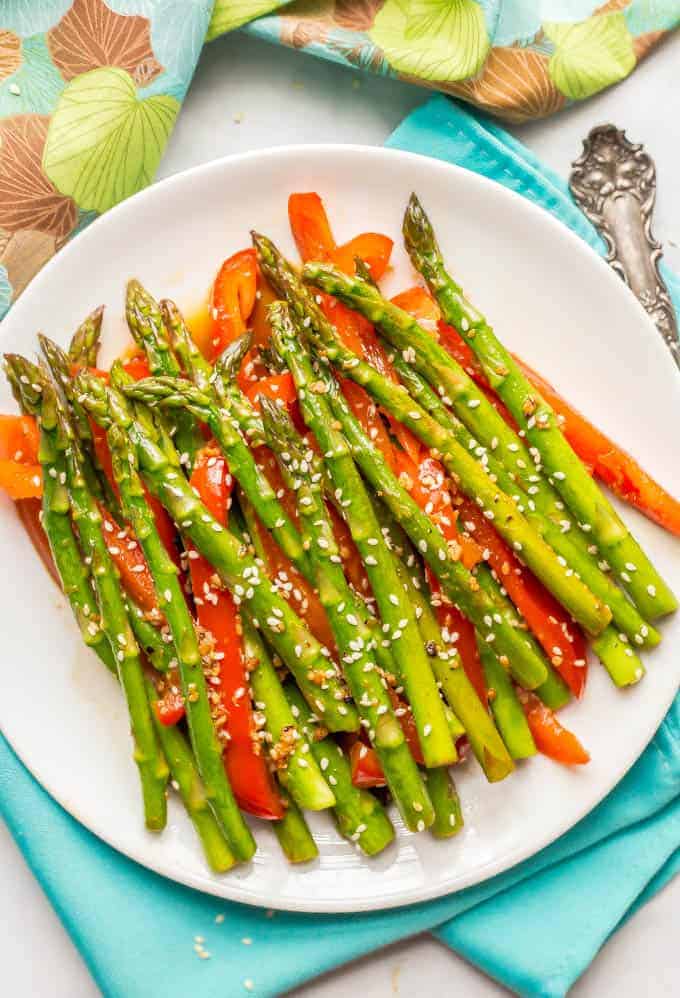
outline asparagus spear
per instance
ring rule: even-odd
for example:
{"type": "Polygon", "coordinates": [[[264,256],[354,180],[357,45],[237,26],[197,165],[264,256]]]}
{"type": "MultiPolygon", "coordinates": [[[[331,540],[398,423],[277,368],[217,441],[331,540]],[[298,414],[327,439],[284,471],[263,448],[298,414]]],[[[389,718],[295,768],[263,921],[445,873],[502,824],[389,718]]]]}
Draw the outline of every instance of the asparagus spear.
{"type": "Polygon", "coordinates": [[[383,500],[438,579],[446,594],[475,625],[477,629],[489,643],[495,642],[500,654],[506,655],[519,682],[529,688],[540,686],[547,677],[545,664],[505,621],[494,620],[495,605],[481,590],[477,581],[456,558],[459,552],[450,550],[440,530],[412,499],[395,477],[380,453],[365,435],[339,392],[332,390],[329,395],[333,412],[342,426],[345,436],[364,475],[383,500]]]}
{"type": "Polygon", "coordinates": [[[176,304],[168,299],[164,299],[159,304],[161,315],[170,340],[171,345],[182,368],[200,390],[207,392],[210,390],[210,381],[212,373],[211,365],[195,343],[182,314],[176,304]]]}
{"type": "Polygon", "coordinates": [[[91,585],[91,573],[83,562],[71,522],[71,507],[66,480],[65,441],[59,438],[56,410],[58,402],[54,388],[34,364],[16,355],[6,354],[5,369],[15,395],[23,411],[37,417],[40,429],[39,459],[43,470],[42,522],[63,591],[68,599],[85,644],[93,649],[110,670],[116,671],[116,660],[103,630],[95,595],[91,585]]]}
{"type": "Polygon", "coordinates": [[[84,320],[73,335],[69,347],[68,356],[71,363],[81,366],[95,367],[97,363],[104,307],[100,306],[91,313],[84,320]]]}
{"type": "MultiPolygon", "coordinates": [[[[117,662],[100,625],[93,592],[89,584],[90,573],[83,560],[70,520],[70,502],[65,484],[66,468],[62,447],[58,444],[54,391],[48,382],[39,394],[32,385],[41,384],[35,378],[39,372],[29,364],[19,366],[14,358],[8,358],[8,374],[20,398],[27,400],[26,410],[39,417],[41,428],[40,454],[44,469],[43,523],[63,590],[69,599],[86,643],[90,645],[110,672],[118,678],[117,662]],[[28,382],[20,381],[21,375],[28,376],[28,382]]],[[[147,679],[146,690],[151,716],[162,751],[189,815],[201,840],[208,861],[214,872],[224,872],[232,867],[235,860],[208,806],[204,790],[191,752],[179,729],[161,725],[153,707],[157,691],[147,679]]],[[[158,775],[162,777],[162,765],[158,766],[158,775]]]]}
{"type": "MultiPolygon", "coordinates": [[[[132,280],[128,282],[126,298],[126,317],[130,331],[136,343],[146,354],[151,374],[155,376],[163,375],[176,377],[181,373],[170,344],[159,305],[137,280],[132,280]]],[[[183,464],[190,469],[193,463],[194,456],[203,443],[199,428],[191,413],[179,410],[175,415],[171,430],[183,464]]]]}
{"type": "Polygon", "coordinates": [[[650,620],[677,610],[677,600],[567,442],[553,410],[526,378],[512,356],[500,342],[484,317],[469,303],[460,287],[447,272],[429,220],[416,197],[412,195],[405,214],[403,230],[407,249],[414,265],[422,274],[436,297],[446,321],[456,326],[476,355],[491,386],[505,403],[530,444],[539,455],[546,473],[576,517],[582,531],[586,531],[627,589],[638,608],[650,620]]]}
{"type": "Polygon", "coordinates": [[[394,830],[391,822],[379,801],[368,791],[354,787],[352,783],[350,766],[339,745],[331,737],[324,737],[324,729],[315,728],[314,717],[297,689],[290,684],[286,684],[285,691],[289,699],[294,716],[299,720],[312,748],[312,753],[325,774],[336,796],[336,802],[333,811],[338,828],[342,835],[355,843],[369,856],[376,855],[389,845],[394,837],[394,830]]]}
{"type": "Polygon", "coordinates": [[[297,529],[277,498],[274,490],[257,464],[253,455],[227,410],[218,407],[210,396],[185,380],[174,378],[160,378],[144,379],[131,386],[127,392],[128,396],[151,404],[161,404],[165,407],[188,410],[203,422],[207,423],[228,462],[229,469],[254,507],[261,521],[277,542],[286,555],[305,577],[310,577],[311,569],[297,529]]]}
{"type": "MultiPolygon", "coordinates": [[[[106,407],[107,440],[111,451],[114,475],[118,486],[124,513],[134,530],[152,575],[159,605],[166,618],[173,640],[186,708],[186,714],[194,751],[210,803],[234,854],[240,860],[250,860],[255,850],[255,842],[237,807],[222,761],[222,750],[213,725],[210,704],[195,627],[188,609],[175,564],[171,560],[158,533],[137,468],[137,461],[129,433],[133,418],[129,405],[115,388],[102,386],[106,407]]],[[[115,384],[115,369],[111,378],[115,384]]]]}
{"type": "MultiPolygon", "coordinates": [[[[116,519],[120,519],[120,510],[118,500],[101,466],[94,446],[93,435],[86,412],[73,395],[73,384],[71,376],[71,361],[68,355],[53,341],[42,334],[38,334],[40,346],[57,385],[63,393],[68,403],[72,425],[83,454],[83,471],[88,489],[96,500],[103,503],[109,508],[116,519]]],[[[79,332],[89,324],[86,320],[79,332]]]]}
{"type": "Polygon", "coordinates": [[[335,798],[310,751],[310,747],[297,726],[277,674],[262,640],[249,621],[243,620],[243,645],[250,672],[250,683],[255,704],[262,714],[269,743],[271,758],[277,768],[279,781],[288,791],[298,805],[303,808],[316,811],[331,807],[335,802],[335,798]]]}
{"type": "Polygon", "coordinates": [[[214,872],[221,873],[230,870],[237,862],[210,807],[210,802],[190,747],[181,731],[176,726],[162,724],[152,706],[157,697],[153,684],[147,679],[147,692],[152,708],[151,712],[159,742],[169,765],[173,783],[179,793],[188,814],[200,839],[207,861],[214,872]]]}
{"type": "Polygon", "coordinates": [[[514,606],[507,597],[490,569],[487,565],[478,565],[474,574],[478,583],[482,589],[496,605],[497,613],[509,624],[544,663],[547,673],[546,680],[533,691],[550,709],[556,710],[568,703],[571,697],[570,689],[546,657],[542,649],[518,614],[514,606]]]}
{"type": "MultiPolygon", "coordinates": [[[[282,597],[278,595],[267,578],[262,576],[257,561],[248,554],[246,548],[219,524],[199,500],[178,468],[176,453],[173,461],[168,440],[162,448],[139,417],[131,421],[129,429],[138,456],[143,477],[150,490],[163,504],[180,528],[215,568],[239,604],[243,604],[252,620],[263,629],[269,641],[295,677],[303,693],[315,709],[321,713],[329,730],[356,730],[358,718],[352,703],[346,703],[346,693],[334,665],[324,654],[320,645],[282,597]]],[[[109,420],[106,390],[99,380],[81,371],[77,379],[79,397],[97,420],[105,423],[109,420]]]]}
{"type": "Polygon", "coordinates": [[[595,555],[581,544],[585,535],[564,530],[562,526],[539,508],[542,493],[540,476],[532,473],[533,485],[520,481],[514,483],[512,477],[489,449],[479,445],[463,425],[446,407],[426,381],[399,356],[395,354],[393,361],[400,378],[411,394],[440,424],[453,433],[463,446],[482,460],[487,471],[503,491],[513,496],[521,511],[537,528],[556,552],[561,555],[586,584],[612,611],[613,621],[631,641],[642,647],[652,647],[659,643],[660,635],[640,614],[611,579],[598,565],[595,555]]]}
{"type": "Polygon", "coordinates": [[[286,805],[286,811],[284,817],[273,822],[273,827],[280,845],[287,859],[292,863],[302,863],[311,861],[318,856],[318,850],[303,814],[295,803],[288,795],[284,789],[279,791],[286,805]]]}
{"type": "Polygon", "coordinates": [[[514,500],[500,489],[469,450],[461,445],[454,434],[442,426],[411,398],[406,389],[384,376],[334,338],[321,341],[321,350],[329,359],[339,363],[342,370],[367,389],[389,412],[410,429],[429,447],[436,450],[446,468],[461,489],[481,506],[498,531],[556,597],[589,632],[596,634],[603,629],[611,615],[605,606],[590,592],[579,578],[559,561],[555,553],[519,510],[514,500]]]}
{"type": "MultiPolygon", "coordinates": [[[[101,514],[85,482],[82,455],[62,403],[43,372],[14,355],[9,360],[21,385],[26,377],[32,386],[39,386],[42,398],[41,420],[44,427],[46,450],[52,461],[58,450],[64,463],[60,471],[54,466],[48,468],[47,477],[52,477],[52,470],[59,484],[67,489],[72,516],[86,560],[92,567],[91,575],[98,602],[101,628],[106,637],[117,666],[118,675],[127,700],[135,749],[134,754],[141,777],[147,827],[156,830],[164,828],[166,818],[165,788],[168,774],[167,766],[158,745],[148,704],[139,652],[130,624],[115,568],[111,561],[101,530],[101,514]]],[[[52,504],[57,503],[56,512],[63,510],[66,497],[63,491],[52,495],[52,504]]]]}
{"type": "Polygon", "coordinates": [[[375,620],[372,630],[363,620],[359,601],[345,578],[332,528],[322,496],[322,463],[300,437],[282,407],[264,397],[261,401],[266,440],[279,460],[285,483],[297,492],[303,538],[307,543],[321,601],[328,615],[338,647],[347,681],[364,724],[379,758],[390,789],[407,827],[415,831],[420,824],[427,825],[434,816],[420,774],[407,746],[403,732],[375,660],[375,647],[380,638],[375,620]]]}
{"type": "MultiPolygon", "coordinates": [[[[508,776],[514,769],[512,761],[494,724],[466,674],[454,644],[447,645],[432,608],[430,594],[424,579],[419,576],[412,560],[412,555],[407,554],[407,564],[397,556],[395,563],[401,583],[408,598],[413,604],[418,620],[418,625],[429,656],[436,679],[444,693],[463,725],[474,754],[490,782],[496,782],[508,776]]],[[[394,545],[402,548],[403,542],[399,534],[400,528],[382,513],[382,504],[377,504],[378,515],[383,525],[383,535],[394,545]]]]}
{"type": "Polygon", "coordinates": [[[536,753],[536,748],[523,710],[515,692],[511,679],[491,648],[482,641],[478,641],[478,648],[486,682],[490,695],[490,707],[497,725],[510,754],[514,760],[530,757],[536,753]]]}
{"type": "Polygon", "coordinates": [[[174,647],[171,641],[166,641],[158,628],[149,619],[147,613],[128,596],[127,601],[127,608],[131,626],[140,647],[156,671],[160,673],[166,673],[176,664],[174,647]]]}
{"type": "MultiPolygon", "coordinates": [[[[531,497],[523,499],[519,490],[512,495],[519,507],[532,521],[542,520],[544,535],[552,547],[562,555],[573,569],[612,610],[614,620],[592,642],[593,649],[617,686],[622,687],[637,683],[646,672],[640,659],[628,642],[628,638],[640,647],[652,647],[660,641],[660,635],[652,626],[647,624],[636,609],[605,573],[601,571],[588,552],[584,556],[580,548],[572,543],[569,533],[564,533],[553,523],[530,509],[531,497]],[[618,626],[622,633],[618,633],[613,624],[618,626]]],[[[395,356],[393,361],[400,378],[411,394],[441,425],[455,433],[460,442],[483,460],[488,473],[509,494],[514,484],[505,469],[486,448],[481,448],[466,429],[446,407],[423,378],[399,357],[395,356]]]]}
{"type": "Polygon", "coordinates": [[[435,814],[435,820],[431,827],[432,834],[437,838],[449,838],[459,833],[462,829],[464,824],[460,801],[452,778],[449,772],[444,766],[440,768],[428,770],[426,775],[427,787],[434,806],[435,814]]]}
{"type": "Polygon", "coordinates": [[[389,552],[382,538],[371,503],[346,441],[337,428],[324,394],[325,388],[314,374],[309,356],[297,336],[285,303],[275,303],[269,310],[273,346],[289,366],[295,382],[305,422],[313,432],[323,452],[325,464],[350,531],[364,563],[380,612],[387,641],[411,705],[425,760],[428,766],[444,765],[456,758],[455,748],[448,729],[443,707],[419,634],[413,610],[404,595],[395,573],[389,552]]]}

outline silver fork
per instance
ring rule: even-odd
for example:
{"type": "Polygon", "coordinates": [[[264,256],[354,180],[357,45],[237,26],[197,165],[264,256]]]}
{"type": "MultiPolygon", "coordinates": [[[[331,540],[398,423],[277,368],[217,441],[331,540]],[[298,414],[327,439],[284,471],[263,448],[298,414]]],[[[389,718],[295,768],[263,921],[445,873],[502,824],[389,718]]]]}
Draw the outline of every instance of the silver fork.
{"type": "Polygon", "coordinates": [[[629,286],[652,319],[680,370],[680,338],[674,309],[666,286],[659,272],[658,265],[663,253],[661,245],[653,236],[651,226],[656,190],[656,174],[654,162],[642,145],[630,142],[623,131],[610,124],[594,127],[583,143],[583,154],[573,163],[569,183],[573,198],[605,240],[607,247],[607,261],[629,286]]]}

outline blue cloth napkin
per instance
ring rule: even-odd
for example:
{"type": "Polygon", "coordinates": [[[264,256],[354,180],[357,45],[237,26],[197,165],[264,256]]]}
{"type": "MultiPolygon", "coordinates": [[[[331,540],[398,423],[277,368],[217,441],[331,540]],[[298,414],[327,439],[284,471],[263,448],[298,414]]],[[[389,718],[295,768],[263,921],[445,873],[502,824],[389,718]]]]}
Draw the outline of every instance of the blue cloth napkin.
{"type": "MultiPolygon", "coordinates": [[[[145,998],[156,993],[168,998],[221,998],[239,995],[275,996],[322,972],[412,934],[428,930],[511,989],[527,996],[563,996],[612,932],[675,874],[680,866],[680,696],[645,752],[611,795],[569,833],[530,860],[481,885],[436,901],[386,912],[344,916],[299,915],[265,911],[225,902],[177,885],[150,872],[108,848],[61,809],[33,779],[5,741],[0,740],[0,809],[22,852],[82,954],[103,993],[112,998],[145,998]],[[194,936],[201,935],[212,958],[200,961],[192,949],[194,936]]],[[[564,183],[501,129],[464,111],[443,97],[436,97],[414,112],[390,138],[390,146],[432,155],[486,174],[539,203],[602,252],[596,233],[570,202],[564,183]]],[[[667,274],[676,308],[680,308],[680,281],[667,274]]]]}

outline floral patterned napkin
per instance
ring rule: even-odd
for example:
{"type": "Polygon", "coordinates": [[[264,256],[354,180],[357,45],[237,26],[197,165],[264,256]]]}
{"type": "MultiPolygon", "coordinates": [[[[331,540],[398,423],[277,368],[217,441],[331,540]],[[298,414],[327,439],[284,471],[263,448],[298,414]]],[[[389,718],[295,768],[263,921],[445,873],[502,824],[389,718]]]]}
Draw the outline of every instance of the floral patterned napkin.
{"type": "Polygon", "coordinates": [[[31,278],[64,243],[97,216],[152,181],[204,43],[238,26],[270,41],[281,42],[340,63],[434,87],[486,108],[511,121],[544,116],[624,78],[663,35],[680,23],[680,0],[612,0],[598,7],[593,0],[302,0],[288,5],[276,0],[135,0],[0,0],[0,318],[31,278]]]}

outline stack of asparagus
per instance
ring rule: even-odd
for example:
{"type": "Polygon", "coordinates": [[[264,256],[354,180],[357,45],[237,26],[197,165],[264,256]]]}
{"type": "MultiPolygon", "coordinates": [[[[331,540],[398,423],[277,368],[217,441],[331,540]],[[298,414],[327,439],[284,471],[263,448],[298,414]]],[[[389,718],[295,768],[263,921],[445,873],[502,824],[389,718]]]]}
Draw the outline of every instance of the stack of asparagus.
{"type": "Polygon", "coordinates": [[[360,259],[353,277],[326,263],[309,262],[300,276],[265,236],[253,235],[260,272],[280,299],[269,308],[270,342],[263,356],[291,374],[304,429],[288,407],[261,394],[255,406],[239,387],[239,373],[252,345],[248,334],[234,340],[212,365],[198,349],[176,305],[156,302],[135,280],[128,285],[126,319],[150,375],[136,382],[118,361],[105,379],[95,369],[101,325],[101,309],[76,330],[68,354],[42,336],[43,365],[7,354],[6,372],[23,411],[38,419],[43,476],[42,521],[57,572],[84,639],[118,680],[127,703],[147,827],[164,828],[168,782],[178,791],[215,871],[252,858],[256,842],[242,814],[241,774],[226,750],[245,699],[247,765],[262,779],[269,812],[282,847],[291,862],[309,861],[318,853],[302,811],[331,809],[341,833],[370,856],[383,850],[395,836],[383,797],[357,785],[354,760],[375,757],[375,786],[386,786],[408,829],[447,837],[461,830],[462,813],[450,772],[466,742],[490,782],[503,779],[536,748],[526,702],[558,709],[570,698],[556,655],[547,655],[525,626],[497,575],[484,563],[467,569],[458,546],[413,496],[348,402],[345,378],[363,387],[384,416],[409,431],[442,466],[462,500],[472,500],[510,548],[586,634],[617,686],[631,685],[644,675],[637,648],[651,648],[661,639],[652,621],[677,609],[675,597],[568,445],[555,415],[448,273],[424,211],[414,195],[403,220],[406,249],[448,322],[459,330],[519,429],[512,428],[462,367],[416,319],[383,297],[360,259]],[[322,308],[320,290],[368,319],[385,339],[395,378],[346,344],[322,308]],[[331,640],[326,647],[276,578],[263,530],[320,604],[331,640]],[[215,644],[201,609],[206,603],[234,614],[234,655],[245,679],[227,698],[215,644]],[[462,665],[456,642],[436,610],[452,606],[473,625],[489,696],[480,698],[462,665]],[[148,579],[152,606],[141,606],[107,531],[127,540],[140,556],[134,571],[148,579]],[[351,584],[335,526],[340,516],[368,579],[364,588],[351,584]],[[213,468],[222,460],[221,515],[196,476],[213,468]],[[276,458],[283,488],[270,481],[262,461],[263,446],[276,458]],[[201,589],[197,587],[196,560],[207,569],[201,589]],[[175,540],[162,535],[169,516],[175,540]],[[179,709],[168,718],[168,693],[179,709]]]}

